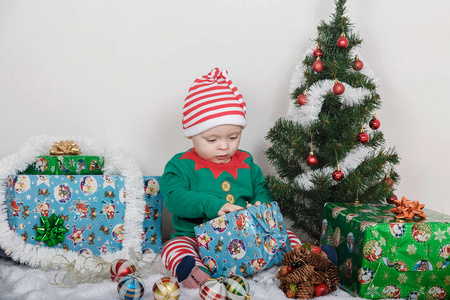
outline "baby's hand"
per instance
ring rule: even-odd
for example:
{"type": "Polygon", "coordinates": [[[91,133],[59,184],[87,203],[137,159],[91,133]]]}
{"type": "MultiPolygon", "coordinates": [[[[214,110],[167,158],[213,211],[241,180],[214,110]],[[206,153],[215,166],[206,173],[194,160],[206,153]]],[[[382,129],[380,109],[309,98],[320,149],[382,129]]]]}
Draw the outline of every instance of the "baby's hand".
{"type": "MultiPolygon", "coordinates": [[[[256,201],[254,205],[257,206],[261,204],[261,202],[260,201],[256,201]]],[[[249,203],[248,203],[246,207],[247,208],[253,205],[249,203]]]]}
{"type": "Polygon", "coordinates": [[[230,212],[236,211],[242,209],[242,207],[229,203],[227,203],[222,206],[223,207],[219,210],[218,215],[218,216],[222,216],[230,212]]]}

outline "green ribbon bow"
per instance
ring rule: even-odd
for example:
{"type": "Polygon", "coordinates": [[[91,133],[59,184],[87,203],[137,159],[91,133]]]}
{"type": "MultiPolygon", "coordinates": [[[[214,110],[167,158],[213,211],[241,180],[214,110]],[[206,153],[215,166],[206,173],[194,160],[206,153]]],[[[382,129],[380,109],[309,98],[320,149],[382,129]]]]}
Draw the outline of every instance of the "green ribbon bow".
{"type": "Polygon", "coordinates": [[[41,226],[36,229],[37,233],[36,238],[37,241],[42,241],[46,243],[48,247],[52,247],[58,243],[64,242],[64,236],[69,230],[63,226],[64,220],[63,218],[57,217],[54,213],[49,217],[41,216],[40,218],[41,222],[41,226]]]}

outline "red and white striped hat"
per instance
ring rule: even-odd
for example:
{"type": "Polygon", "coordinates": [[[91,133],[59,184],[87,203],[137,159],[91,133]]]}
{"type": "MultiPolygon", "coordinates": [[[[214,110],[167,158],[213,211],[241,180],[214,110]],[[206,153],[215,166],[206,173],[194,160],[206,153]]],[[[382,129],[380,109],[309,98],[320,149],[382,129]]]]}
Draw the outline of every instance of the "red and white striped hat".
{"type": "Polygon", "coordinates": [[[184,103],[182,122],[185,136],[190,137],[194,136],[219,125],[238,125],[245,128],[246,124],[246,106],[242,96],[229,78],[226,70],[215,68],[211,72],[196,79],[190,88],[184,103]]]}

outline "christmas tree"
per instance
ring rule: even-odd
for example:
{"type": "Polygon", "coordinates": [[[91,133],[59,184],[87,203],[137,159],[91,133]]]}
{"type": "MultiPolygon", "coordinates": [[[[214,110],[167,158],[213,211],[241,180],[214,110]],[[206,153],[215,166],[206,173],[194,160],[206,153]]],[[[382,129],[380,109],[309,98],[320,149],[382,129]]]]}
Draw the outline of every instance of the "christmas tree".
{"type": "Polygon", "coordinates": [[[321,20],[313,47],[307,51],[301,65],[296,68],[291,81],[291,101],[287,117],[278,119],[265,137],[273,144],[266,152],[267,157],[276,169],[277,175],[267,176],[268,184],[285,217],[291,219],[294,228],[303,230],[315,239],[319,239],[324,204],[328,202],[361,203],[382,203],[395,197],[394,186],[400,178],[393,167],[400,161],[394,148],[385,148],[385,140],[383,134],[379,129],[380,123],[374,112],[381,107],[380,97],[377,93],[372,71],[365,65],[357,51],[362,42],[358,34],[353,32],[353,25],[346,16],[345,0],[335,0],[336,9],[328,23],[321,20]]]}

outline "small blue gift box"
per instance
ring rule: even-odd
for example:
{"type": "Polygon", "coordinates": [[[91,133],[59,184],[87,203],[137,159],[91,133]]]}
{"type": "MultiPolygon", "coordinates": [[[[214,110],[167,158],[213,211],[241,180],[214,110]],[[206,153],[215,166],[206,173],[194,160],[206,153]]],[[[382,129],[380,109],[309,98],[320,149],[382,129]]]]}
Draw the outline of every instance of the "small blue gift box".
{"type": "MultiPolygon", "coordinates": [[[[115,252],[122,249],[124,215],[126,207],[126,195],[123,176],[95,175],[22,175],[8,176],[6,190],[6,199],[9,226],[26,242],[40,247],[47,246],[45,242],[36,240],[37,228],[42,226],[41,217],[49,217],[54,214],[64,220],[63,226],[69,230],[64,236],[64,241],[52,246],[67,250],[71,250],[83,254],[101,255],[115,252]]],[[[158,253],[162,249],[161,225],[162,195],[159,191],[159,177],[143,176],[146,199],[145,214],[143,224],[144,233],[142,244],[143,253],[151,251],[158,253]]]]}
{"type": "Polygon", "coordinates": [[[227,214],[195,227],[195,231],[196,237],[203,263],[209,270],[212,276],[216,278],[233,274],[247,276],[265,269],[280,263],[285,253],[291,250],[290,244],[284,221],[276,202],[273,202],[251,207],[227,214]]]}

